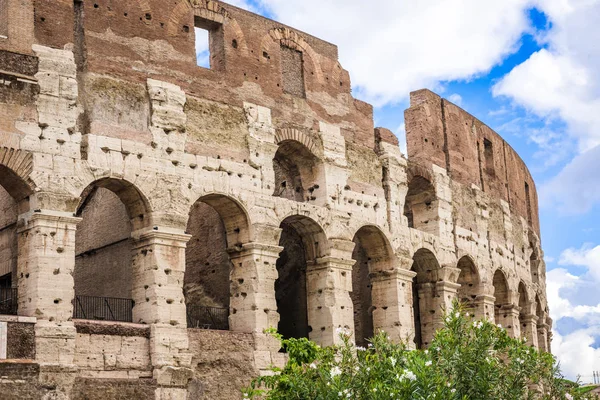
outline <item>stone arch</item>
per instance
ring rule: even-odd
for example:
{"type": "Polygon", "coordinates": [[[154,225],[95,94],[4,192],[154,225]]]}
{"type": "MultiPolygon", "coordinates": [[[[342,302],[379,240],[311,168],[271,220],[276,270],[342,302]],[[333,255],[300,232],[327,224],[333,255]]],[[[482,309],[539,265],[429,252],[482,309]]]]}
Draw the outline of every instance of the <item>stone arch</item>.
{"type": "Polygon", "coordinates": [[[132,267],[133,245],[132,233],[151,226],[151,208],[146,198],[135,185],[123,179],[111,178],[102,178],[91,183],[82,193],[76,215],[82,218],[75,235],[75,266],[73,275],[75,290],[75,318],[131,321],[132,293],[135,278],[132,267]]]}
{"type": "Polygon", "coordinates": [[[220,23],[222,23],[229,18],[229,13],[219,4],[211,0],[185,0],[180,2],[172,9],[167,27],[167,32],[168,36],[177,36],[181,20],[187,17],[193,10],[197,10],[198,16],[220,23]]]}
{"type": "Polygon", "coordinates": [[[457,266],[460,270],[457,282],[460,286],[457,291],[458,299],[462,303],[468,308],[475,308],[474,301],[476,300],[477,296],[481,294],[481,287],[480,282],[481,282],[478,270],[473,260],[470,256],[466,255],[459,259],[457,266]]]}
{"type": "Polygon", "coordinates": [[[33,170],[33,155],[25,151],[4,147],[0,147],[0,185],[10,194],[12,198],[19,202],[27,198],[33,193],[36,186],[30,176],[33,170]]]}
{"type": "Polygon", "coordinates": [[[506,307],[510,305],[509,286],[505,273],[501,269],[497,269],[493,276],[493,283],[495,302],[494,300],[495,322],[507,329],[507,321],[506,307]]]}
{"type": "Polygon", "coordinates": [[[1,256],[0,261],[0,314],[5,307],[10,313],[16,311],[16,299],[13,300],[13,293],[11,288],[16,288],[18,284],[18,241],[17,226],[19,215],[29,211],[29,196],[33,194],[34,186],[29,177],[32,170],[32,159],[31,154],[14,149],[0,148],[0,252],[1,256]]]}
{"type": "Polygon", "coordinates": [[[291,128],[278,129],[275,135],[275,143],[279,145],[280,144],[285,141],[294,141],[298,142],[306,147],[309,152],[316,156],[317,146],[314,141],[309,135],[304,132],[297,129],[291,128]]]}
{"type": "Polygon", "coordinates": [[[372,295],[372,283],[371,278],[372,274],[393,269],[395,256],[387,238],[380,228],[372,225],[364,225],[356,233],[353,240],[355,244],[352,257],[356,262],[353,267],[352,274],[352,291],[350,296],[353,302],[354,320],[354,328],[356,344],[363,347],[367,345],[367,340],[373,336],[374,330],[372,295]]]}
{"type": "Polygon", "coordinates": [[[279,146],[273,160],[273,167],[275,175],[275,186],[273,195],[277,197],[281,197],[300,202],[308,202],[316,200],[321,186],[325,187],[324,176],[324,172],[319,158],[314,155],[313,151],[315,147],[306,135],[302,135],[294,130],[284,130],[276,139],[279,146]]]}
{"type": "Polygon", "coordinates": [[[310,331],[308,323],[308,299],[307,270],[316,264],[318,259],[328,254],[327,238],[323,229],[316,221],[307,216],[293,215],[284,219],[279,226],[282,230],[279,244],[283,249],[276,263],[278,278],[275,283],[275,289],[277,308],[280,318],[278,328],[279,332],[285,337],[308,337],[310,331]]]}
{"type": "Polygon", "coordinates": [[[437,214],[437,198],[433,184],[433,179],[427,170],[419,166],[414,166],[408,169],[408,188],[404,205],[404,214],[407,218],[409,227],[426,232],[435,234],[435,224],[429,222],[436,220],[437,214]]]}
{"type": "Polygon", "coordinates": [[[416,348],[422,348],[427,347],[433,338],[434,330],[434,314],[439,312],[436,308],[434,303],[435,289],[435,283],[437,279],[438,272],[441,267],[436,257],[432,251],[424,248],[421,248],[414,253],[411,270],[417,273],[414,279],[412,291],[413,307],[413,312],[415,331],[414,341],[416,348]]]}
{"type": "Polygon", "coordinates": [[[269,32],[262,40],[261,45],[263,49],[268,49],[270,46],[266,39],[270,37],[271,41],[277,42],[281,45],[303,53],[303,55],[307,56],[312,68],[314,75],[319,83],[324,83],[323,71],[320,62],[320,57],[312,48],[305,39],[300,36],[297,32],[285,27],[271,29],[269,32]]]}
{"type": "Polygon", "coordinates": [[[247,212],[239,202],[231,197],[220,194],[212,193],[201,197],[191,206],[186,231],[191,237],[186,247],[186,267],[184,277],[184,294],[187,310],[188,327],[193,328],[200,327],[225,330],[229,328],[228,318],[230,307],[230,296],[235,295],[231,289],[232,256],[239,252],[244,244],[250,242],[250,226],[247,212]]]}

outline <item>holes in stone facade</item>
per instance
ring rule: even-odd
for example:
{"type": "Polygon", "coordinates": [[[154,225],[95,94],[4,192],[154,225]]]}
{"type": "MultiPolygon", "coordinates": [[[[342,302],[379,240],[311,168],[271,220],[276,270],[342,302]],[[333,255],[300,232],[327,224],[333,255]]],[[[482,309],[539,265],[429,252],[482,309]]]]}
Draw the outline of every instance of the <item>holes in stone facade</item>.
{"type": "Polygon", "coordinates": [[[196,62],[198,66],[215,70],[224,70],[225,62],[225,51],[224,32],[222,24],[199,17],[195,17],[194,24],[195,46],[196,62]]]}

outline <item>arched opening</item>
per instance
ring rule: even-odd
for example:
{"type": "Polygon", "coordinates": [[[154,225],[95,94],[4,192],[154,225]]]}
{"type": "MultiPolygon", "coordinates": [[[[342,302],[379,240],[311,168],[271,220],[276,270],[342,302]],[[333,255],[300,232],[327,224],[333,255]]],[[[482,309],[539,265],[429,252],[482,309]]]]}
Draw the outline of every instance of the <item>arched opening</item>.
{"type": "Polygon", "coordinates": [[[507,328],[505,320],[506,320],[505,310],[503,310],[504,306],[509,305],[509,300],[508,283],[506,278],[503,272],[499,269],[495,271],[493,278],[493,282],[495,302],[494,301],[495,309],[495,322],[499,324],[505,328],[507,328]]]}
{"type": "Polygon", "coordinates": [[[18,252],[18,243],[17,226],[18,216],[29,210],[29,196],[32,192],[31,188],[17,175],[7,167],[0,165],[0,314],[17,314],[17,296],[18,276],[17,272],[18,252]]]}
{"type": "Polygon", "coordinates": [[[231,290],[231,275],[232,265],[230,255],[239,250],[242,244],[248,242],[248,221],[246,213],[237,202],[225,196],[213,194],[201,198],[192,206],[189,216],[186,232],[192,236],[186,247],[186,268],[184,278],[184,292],[187,314],[188,327],[210,329],[229,330],[230,300],[232,295],[239,296],[243,295],[231,290]]]}
{"type": "Polygon", "coordinates": [[[437,200],[435,194],[435,190],[431,182],[422,176],[414,176],[409,183],[404,208],[404,214],[408,220],[408,226],[422,231],[435,234],[435,225],[433,222],[437,217],[437,212],[436,208],[437,200]]]}
{"type": "Polygon", "coordinates": [[[150,225],[147,202],[136,188],[127,181],[107,178],[94,182],[83,192],[77,214],[82,220],[78,225],[75,237],[75,266],[73,275],[75,289],[74,318],[83,319],[92,319],[131,322],[133,305],[132,294],[133,283],[132,264],[133,249],[132,232],[150,225]]]}
{"type": "Polygon", "coordinates": [[[414,279],[412,291],[413,307],[413,312],[415,331],[414,341],[416,348],[424,348],[428,346],[434,335],[434,328],[433,323],[435,315],[441,311],[435,308],[434,299],[434,294],[437,271],[441,268],[435,256],[430,250],[424,249],[420,249],[413,255],[413,262],[411,270],[417,273],[414,279]]]}
{"type": "Polygon", "coordinates": [[[523,282],[520,282],[518,287],[519,301],[519,306],[520,310],[519,315],[519,320],[521,335],[519,336],[523,337],[525,336],[527,327],[526,319],[529,315],[530,310],[529,309],[529,304],[526,287],[523,282]]]}
{"type": "Polygon", "coordinates": [[[460,284],[457,293],[459,301],[467,308],[471,309],[475,307],[474,301],[480,293],[479,286],[479,275],[475,266],[472,260],[469,256],[464,256],[459,261],[457,265],[460,271],[457,283],[460,284]]]}
{"type": "Polygon", "coordinates": [[[307,217],[295,215],[285,219],[280,226],[282,230],[279,244],[283,249],[276,264],[278,278],[275,283],[275,289],[277,308],[280,318],[277,331],[285,338],[297,338],[308,337],[310,330],[308,323],[307,282],[307,268],[323,255],[326,244],[326,238],[322,229],[316,222],[307,217]]]}
{"type": "Polygon", "coordinates": [[[275,186],[273,196],[280,197],[300,202],[306,202],[316,200],[319,187],[319,169],[318,159],[300,142],[293,140],[284,140],[279,143],[279,147],[273,160],[273,167],[275,174],[275,186]]]}
{"type": "Polygon", "coordinates": [[[381,271],[389,270],[392,266],[393,253],[389,244],[383,233],[377,227],[371,226],[365,226],[358,230],[353,239],[355,246],[352,257],[356,262],[352,271],[352,291],[350,295],[353,303],[354,319],[354,328],[356,345],[366,347],[368,341],[374,334],[373,308],[372,297],[372,282],[370,278],[370,273],[381,271]]]}

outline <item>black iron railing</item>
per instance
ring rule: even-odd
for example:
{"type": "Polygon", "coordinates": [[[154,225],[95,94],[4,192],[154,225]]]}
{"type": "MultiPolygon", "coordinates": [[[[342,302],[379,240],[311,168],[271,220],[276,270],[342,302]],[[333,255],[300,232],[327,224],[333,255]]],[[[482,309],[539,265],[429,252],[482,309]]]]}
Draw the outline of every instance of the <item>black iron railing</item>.
{"type": "Polygon", "coordinates": [[[225,330],[229,329],[228,317],[229,317],[229,308],[208,307],[191,305],[187,305],[187,322],[188,328],[199,328],[204,329],[225,330]]]}
{"type": "Polygon", "coordinates": [[[132,311],[134,303],[132,299],[89,296],[84,296],[78,295],[75,297],[73,319],[80,319],[103,320],[109,321],[132,322],[132,311]]]}
{"type": "Polygon", "coordinates": [[[0,288],[0,314],[9,315],[17,315],[17,308],[18,304],[17,289],[15,288],[0,288]]]}

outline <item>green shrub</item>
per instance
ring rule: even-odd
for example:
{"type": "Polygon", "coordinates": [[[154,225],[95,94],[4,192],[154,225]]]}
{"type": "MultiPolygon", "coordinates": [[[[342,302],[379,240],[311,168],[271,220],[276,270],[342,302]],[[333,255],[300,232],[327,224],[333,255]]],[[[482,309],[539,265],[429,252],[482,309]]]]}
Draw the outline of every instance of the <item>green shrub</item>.
{"type": "Polygon", "coordinates": [[[285,339],[273,332],[280,340],[289,357],[287,364],[283,369],[273,368],[273,375],[256,378],[248,389],[244,389],[244,398],[274,400],[323,400],[344,399],[377,400],[402,399],[455,400],[592,399],[580,393],[561,376],[552,354],[536,351],[522,340],[510,338],[505,330],[487,321],[476,321],[467,313],[462,312],[459,305],[455,304],[452,311],[445,315],[445,326],[437,332],[428,350],[409,350],[405,343],[392,343],[384,332],[375,335],[367,349],[355,347],[348,333],[340,332],[343,345],[322,348],[306,339],[285,339]]]}

